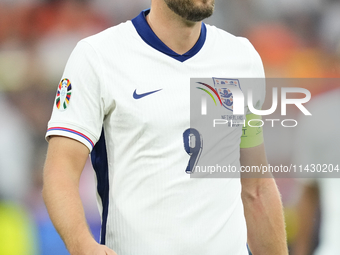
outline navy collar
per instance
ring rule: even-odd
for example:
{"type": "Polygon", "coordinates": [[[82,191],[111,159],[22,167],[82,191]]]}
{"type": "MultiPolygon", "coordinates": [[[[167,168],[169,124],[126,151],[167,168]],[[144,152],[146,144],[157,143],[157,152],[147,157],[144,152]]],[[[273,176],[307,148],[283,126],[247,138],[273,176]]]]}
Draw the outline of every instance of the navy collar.
{"type": "Polygon", "coordinates": [[[131,20],[135,28],[140,36],[144,41],[146,43],[155,49],[181,62],[185,61],[197,54],[203,46],[205,42],[206,38],[206,25],[202,22],[200,37],[194,46],[187,52],[182,55],[178,54],[172,50],[167,46],[158,38],[149,25],[146,20],[146,16],[150,13],[150,8],[141,12],[138,16],[131,20]]]}

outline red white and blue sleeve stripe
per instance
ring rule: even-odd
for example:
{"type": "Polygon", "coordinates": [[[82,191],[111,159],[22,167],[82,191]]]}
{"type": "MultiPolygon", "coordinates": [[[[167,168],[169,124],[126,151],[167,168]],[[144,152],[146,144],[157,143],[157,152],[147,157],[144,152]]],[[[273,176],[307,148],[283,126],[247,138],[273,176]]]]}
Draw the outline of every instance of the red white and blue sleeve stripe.
{"type": "Polygon", "coordinates": [[[71,138],[81,142],[88,147],[91,152],[94,146],[94,139],[92,136],[90,139],[90,135],[85,135],[84,132],[80,132],[74,129],[63,127],[49,127],[46,134],[46,139],[48,140],[49,137],[53,135],[63,136],[71,138]]]}

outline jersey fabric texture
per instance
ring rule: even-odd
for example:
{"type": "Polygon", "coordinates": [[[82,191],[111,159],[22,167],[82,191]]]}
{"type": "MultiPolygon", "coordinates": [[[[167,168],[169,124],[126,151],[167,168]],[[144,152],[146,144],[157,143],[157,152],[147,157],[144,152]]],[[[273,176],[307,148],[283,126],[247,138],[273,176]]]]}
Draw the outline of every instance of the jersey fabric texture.
{"type": "MultiPolygon", "coordinates": [[[[134,19],[113,27],[79,42],[68,60],[57,97],[64,88],[64,108],[55,103],[51,119],[48,125],[47,137],[54,135],[64,136],[78,140],[88,147],[96,173],[98,190],[98,202],[102,219],[101,243],[106,245],[121,255],[189,255],[220,255],[224,254],[243,255],[248,254],[246,246],[247,234],[241,198],[241,187],[239,179],[192,179],[185,171],[190,157],[184,149],[183,134],[190,126],[190,77],[265,77],[261,59],[247,39],[236,37],[213,26],[202,24],[201,34],[195,46],[185,54],[179,55],[167,47],[152,31],[145,18],[150,10],[146,10],[134,19]]],[[[236,134],[226,146],[232,146],[231,161],[239,160],[239,149],[241,130],[236,134]]],[[[264,99],[264,87],[260,87],[254,99],[260,107],[264,99]]]]}

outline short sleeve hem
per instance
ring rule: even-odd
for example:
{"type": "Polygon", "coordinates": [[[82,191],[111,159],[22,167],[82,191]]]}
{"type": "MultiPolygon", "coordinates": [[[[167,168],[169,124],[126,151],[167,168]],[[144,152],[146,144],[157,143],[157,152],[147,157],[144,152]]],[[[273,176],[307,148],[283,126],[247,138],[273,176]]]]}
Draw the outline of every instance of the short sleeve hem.
{"type": "Polygon", "coordinates": [[[45,137],[48,142],[50,137],[51,136],[55,135],[60,136],[62,136],[74,139],[82,143],[86,146],[87,146],[90,152],[91,152],[95,144],[95,142],[99,139],[97,139],[87,131],[75,125],[62,123],[49,123],[47,132],[45,137]]]}

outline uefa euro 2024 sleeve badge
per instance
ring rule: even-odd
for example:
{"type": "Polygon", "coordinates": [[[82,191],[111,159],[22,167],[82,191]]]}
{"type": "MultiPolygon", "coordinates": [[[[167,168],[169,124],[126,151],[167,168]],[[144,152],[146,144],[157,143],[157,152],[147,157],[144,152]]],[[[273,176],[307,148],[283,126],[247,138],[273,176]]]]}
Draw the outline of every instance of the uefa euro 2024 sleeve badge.
{"type": "Polygon", "coordinates": [[[72,92],[72,88],[70,80],[66,79],[63,79],[60,83],[58,87],[58,89],[56,99],[56,107],[61,111],[62,111],[66,110],[70,102],[72,92]]]}

